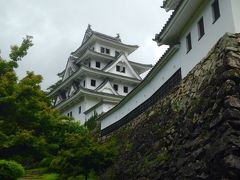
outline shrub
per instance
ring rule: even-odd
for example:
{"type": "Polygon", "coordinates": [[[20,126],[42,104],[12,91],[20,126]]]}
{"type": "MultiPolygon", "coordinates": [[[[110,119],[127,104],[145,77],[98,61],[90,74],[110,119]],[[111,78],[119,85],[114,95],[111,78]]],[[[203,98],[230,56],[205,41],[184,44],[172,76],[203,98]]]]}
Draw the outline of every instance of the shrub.
{"type": "Polygon", "coordinates": [[[0,179],[3,180],[15,180],[20,177],[24,175],[25,171],[21,164],[18,163],[14,161],[0,160],[0,179]]]}

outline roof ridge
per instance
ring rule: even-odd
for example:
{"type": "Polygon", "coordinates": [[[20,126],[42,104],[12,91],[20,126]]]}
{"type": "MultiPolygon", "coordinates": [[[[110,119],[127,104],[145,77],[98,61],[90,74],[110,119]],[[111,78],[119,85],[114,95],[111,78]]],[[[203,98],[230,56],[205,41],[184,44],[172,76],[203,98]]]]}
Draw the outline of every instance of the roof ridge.
{"type": "Polygon", "coordinates": [[[121,42],[121,40],[119,35],[118,33],[116,37],[114,37],[109,35],[96,31],[92,30],[92,33],[98,35],[106,37],[112,39],[116,41],[121,42]]]}

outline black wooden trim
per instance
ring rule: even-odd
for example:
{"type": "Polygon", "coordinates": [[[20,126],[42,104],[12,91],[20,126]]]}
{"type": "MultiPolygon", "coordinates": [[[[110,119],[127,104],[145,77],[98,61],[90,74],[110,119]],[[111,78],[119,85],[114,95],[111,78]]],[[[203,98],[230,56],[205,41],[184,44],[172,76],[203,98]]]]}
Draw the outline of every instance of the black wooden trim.
{"type": "Polygon", "coordinates": [[[147,109],[158,101],[162,99],[177,85],[178,85],[181,80],[182,80],[181,69],[178,69],[160,88],[149,98],[137,107],[132,111],[128,113],[128,114],[118,121],[105,128],[101,130],[101,136],[103,136],[107,135],[112,132],[116,130],[125,124],[131,121],[132,120],[147,109]]]}

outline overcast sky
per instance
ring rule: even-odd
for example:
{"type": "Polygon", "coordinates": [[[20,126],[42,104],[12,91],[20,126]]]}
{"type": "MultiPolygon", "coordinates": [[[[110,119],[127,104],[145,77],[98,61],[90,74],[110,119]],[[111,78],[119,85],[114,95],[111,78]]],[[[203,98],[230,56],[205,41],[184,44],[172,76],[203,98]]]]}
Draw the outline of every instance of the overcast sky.
{"type": "Polygon", "coordinates": [[[71,52],[75,51],[80,45],[88,24],[92,24],[92,29],[99,32],[113,36],[119,33],[123,43],[141,46],[133,54],[129,56],[129,59],[137,62],[155,64],[166,48],[167,47],[158,47],[156,43],[152,41],[156,33],[159,33],[163,26],[166,22],[170,14],[160,8],[163,0],[0,0],[0,42],[1,56],[7,59],[10,49],[10,45],[19,44],[26,35],[34,36],[33,40],[34,46],[30,48],[28,55],[22,61],[17,71],[18,75],[23,78],[27,71],[33,71],[37,74],[41,74],[44,79],[42,85],[44,90],[59,79],[56,74],[62,71],[65,67],[68,58],[71,52]]]}

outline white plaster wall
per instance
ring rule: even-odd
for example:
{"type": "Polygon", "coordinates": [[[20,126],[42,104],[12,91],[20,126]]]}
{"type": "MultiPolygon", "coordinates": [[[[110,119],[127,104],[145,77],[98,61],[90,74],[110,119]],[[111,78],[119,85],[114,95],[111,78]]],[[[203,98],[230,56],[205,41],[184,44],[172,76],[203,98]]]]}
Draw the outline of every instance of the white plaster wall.
{"type": "MultiPolygon", "coordinates": [[[[213,21],[211,4],[214,0],[211,0],[207,6],[203,11],[199,13],[198,17],[196,17],[192,24],[187,31],[185,31],[180,39],[181,44],[180,48],[167,63],[163,68],[159,70],[158,74],[139,92],[133,97],[123,106],[116,111],[106,117],[102,120],[101,125],[101,129],[103,129],[124,117],[126,115],[151,96],[158,89],[162,86],[164,82],[171,77],[178,68],[182,68],[182,76],[185,77],[188,73],[200,60],[206,56],[209,51],[217,41],[221,37],[227,32],[236,32],[234,27],[232,14],[231,11],[231,1],[227,0],[219,0],[220,11],[221,15],[219,19],[213,24],[213,21]],[[205,34],[198,42],[198,34],[197,23],[203,15],[204,20],[205,30],[205,34]],[[192,41],[192,50],[187,53],[186,46],[186,35],[191,31],[192,41]]],[[[239,4],[239,0],[233,0],[235,5],[239,4]]],[[[239,12],[234,13],[236,19],[238,19],[239,12]]],[[[235,11],[239,11],[239,7],[240,6],[235,7],[235,11]]]]}
{"type": "Polygon", "coordinates": [[[88,119],[92,117],[93,116],[94,116],[95,111],[97,114],[101,114],[103,111],[103,105],[100,106],[96,108],[96,109],[92,111],[87,114],[86,115],[86,119],[88,119]]]}
{"type": "Polygon", "coordinates": [[[95,105],[99,102],[99,100],[95,98],[85,97],[85,103],[86,103],[85,107],[85,111],[89,109],[95,105]]]}
{"type": "Polygon", "coordinates": [[[129,67],[129,66],[124,62],[128,60],[126,58],[125,56],[121,56],[120,58],[120,62],[118,63],[110,69],[109,70],[110,73],[112,73],[124,76],[135,78],[137,78],[136,75],[134,75],[132,71],[131,71],[129,67]],[[125,67],[125,73],[121,72],[118,72],[116,69],[116,65],[122,66],[125,67]]]}
{"type": "Polygon", "coordinates": [[[101,79],[99,79],[95,77],[86,77],[85,81],[86,85],[85,83],[85,88],[92,89],[90,90],[94,90],[104,81],[101,79]],[[91,79],[96,80],[96,86],[91,86],[91,79]]]}
{"type": "Polygon", "coordinates": [[[126,63],[118,63],[117,65],[125,67],[125,73],[116,71],[116,66],[115,66],[109,70],[110,73],[117,74],[123,76],[131,77],[132,78],[136,78],[136,77],[130,70],[126,63]]]}
{"type": "Polygon", "coordinates": [[[126,54],[128,53],[124,51],[123,50],[114,48],[107,45],[101,44],[97,42],[94,44],[94,48],[96,52],[101,53],[101,47],[107,48],[110,49],[110,56],[116,57],[115,56],[115,51],[122,52],[122,51],[126,54]]]}
{"type": "Polygon", "coordinates": [[[227,0],[219,0],[220,12],[221,15],[219,19],[213,24],[213,18],[211,5],[213,1],[214,0],[210,0],[208,5],[200,14],[192,24],[189,29],[185,32],[181,38],[181,48],[178,54],[178,58],[181,59],[182,74],[184,78],[192,68],[202,59],[206,56],[209,51],[218,40],[220,38],[227,32],[235,32],[233,23],[233,19],[231,13],[231,1],[227,0]],[[197,23],[202,16],[204,17],[205,34],[199,41],[198,39],[198,30],[197,23]],[[191,32],[192,40],[192,50],[190,50],[187,54],[186,45],[186,37],[189,32],[191,32]]]}
{"type": "Polygon", "coordinates": [[[236,32],[240,32],[240,0],[231,0],[232,4],[233,20],[234,18],[235,30],[236,32]]]}
{"type": "Polygon", "coordinates": [[[81,124],[84,124],[85,122],[85,116],[83,112],[86,110],[86,102],[85,104],[84,100],[81,101],[70,108],[62,113],[63,114],[67,116],[68,113],[72,111],[72,117],[76,120],[81,122],[81,124]],[[81,112],[79,115],[79,108],[81,105],[81,112]]]}
{"type": "Polygon", "coordinates": [[[86,77],[80,80],[80,84],[83,88],[84,86],[84,79],[85,81],[85,88],[86,86],[86,77]]]}
{"type": "Polygon", "coordinates": [[[91,60],[91,68],[101,70],[107,65],[107,63],[103,61],[99,60],[95,59],[97,60],[93,59],[95,60],[91,60]],[[100,68],[96,67],[96,61],[99,61],[100,63],[100,68]]]}
{"type": "MultiPolygon", "coordinates": [[[[85,116],[84,112],[95,105],[99,102],[99,100],[92,98],[84,97],[86,98],[84,98],[78,103],[73,106],[62,113],[63,114],[67,116],[68,113],[72,112],[72,117],[76,120],[81,122],[81,124],[84,124],[86,120],[90,117],[92,116],[85,116]],[[79,113],[79,108],[81,105],[81,113],[79,113]]],[[[101,112],[103,112],[102,110],[101,112]]]]}
{"type": "Polygon", "coordinates": [[[115,105],[111,103],[105,103],[101,105],[94,110],[89,112],[90,113],[86,114],[86,119],[87,119],[91,118],[94,114],[95,111],[99,116],[99,114],[104,113],[108,111],[114,107],[115,105]]]}
{"type": "Polygon", "coordinates": [[[117,91],[119,95],[125,96],[129,93],[134,89],[134,86],[133,85],[125,84],[118,82],[113,82],[112,84],[111,82],[112,88],[114,84],[117,84],[118,86],[118,91],[117,91]],[[128,93],[125,93],[124,90],[124,86],[127,86],[128,88],[128,93]]]}
{"type": "Polygon", "coordinates": [[[112,109],[116,104],[112,104],[106,103],[107,104],[103,104],[103,112],[106,112],[112,109]]]}

